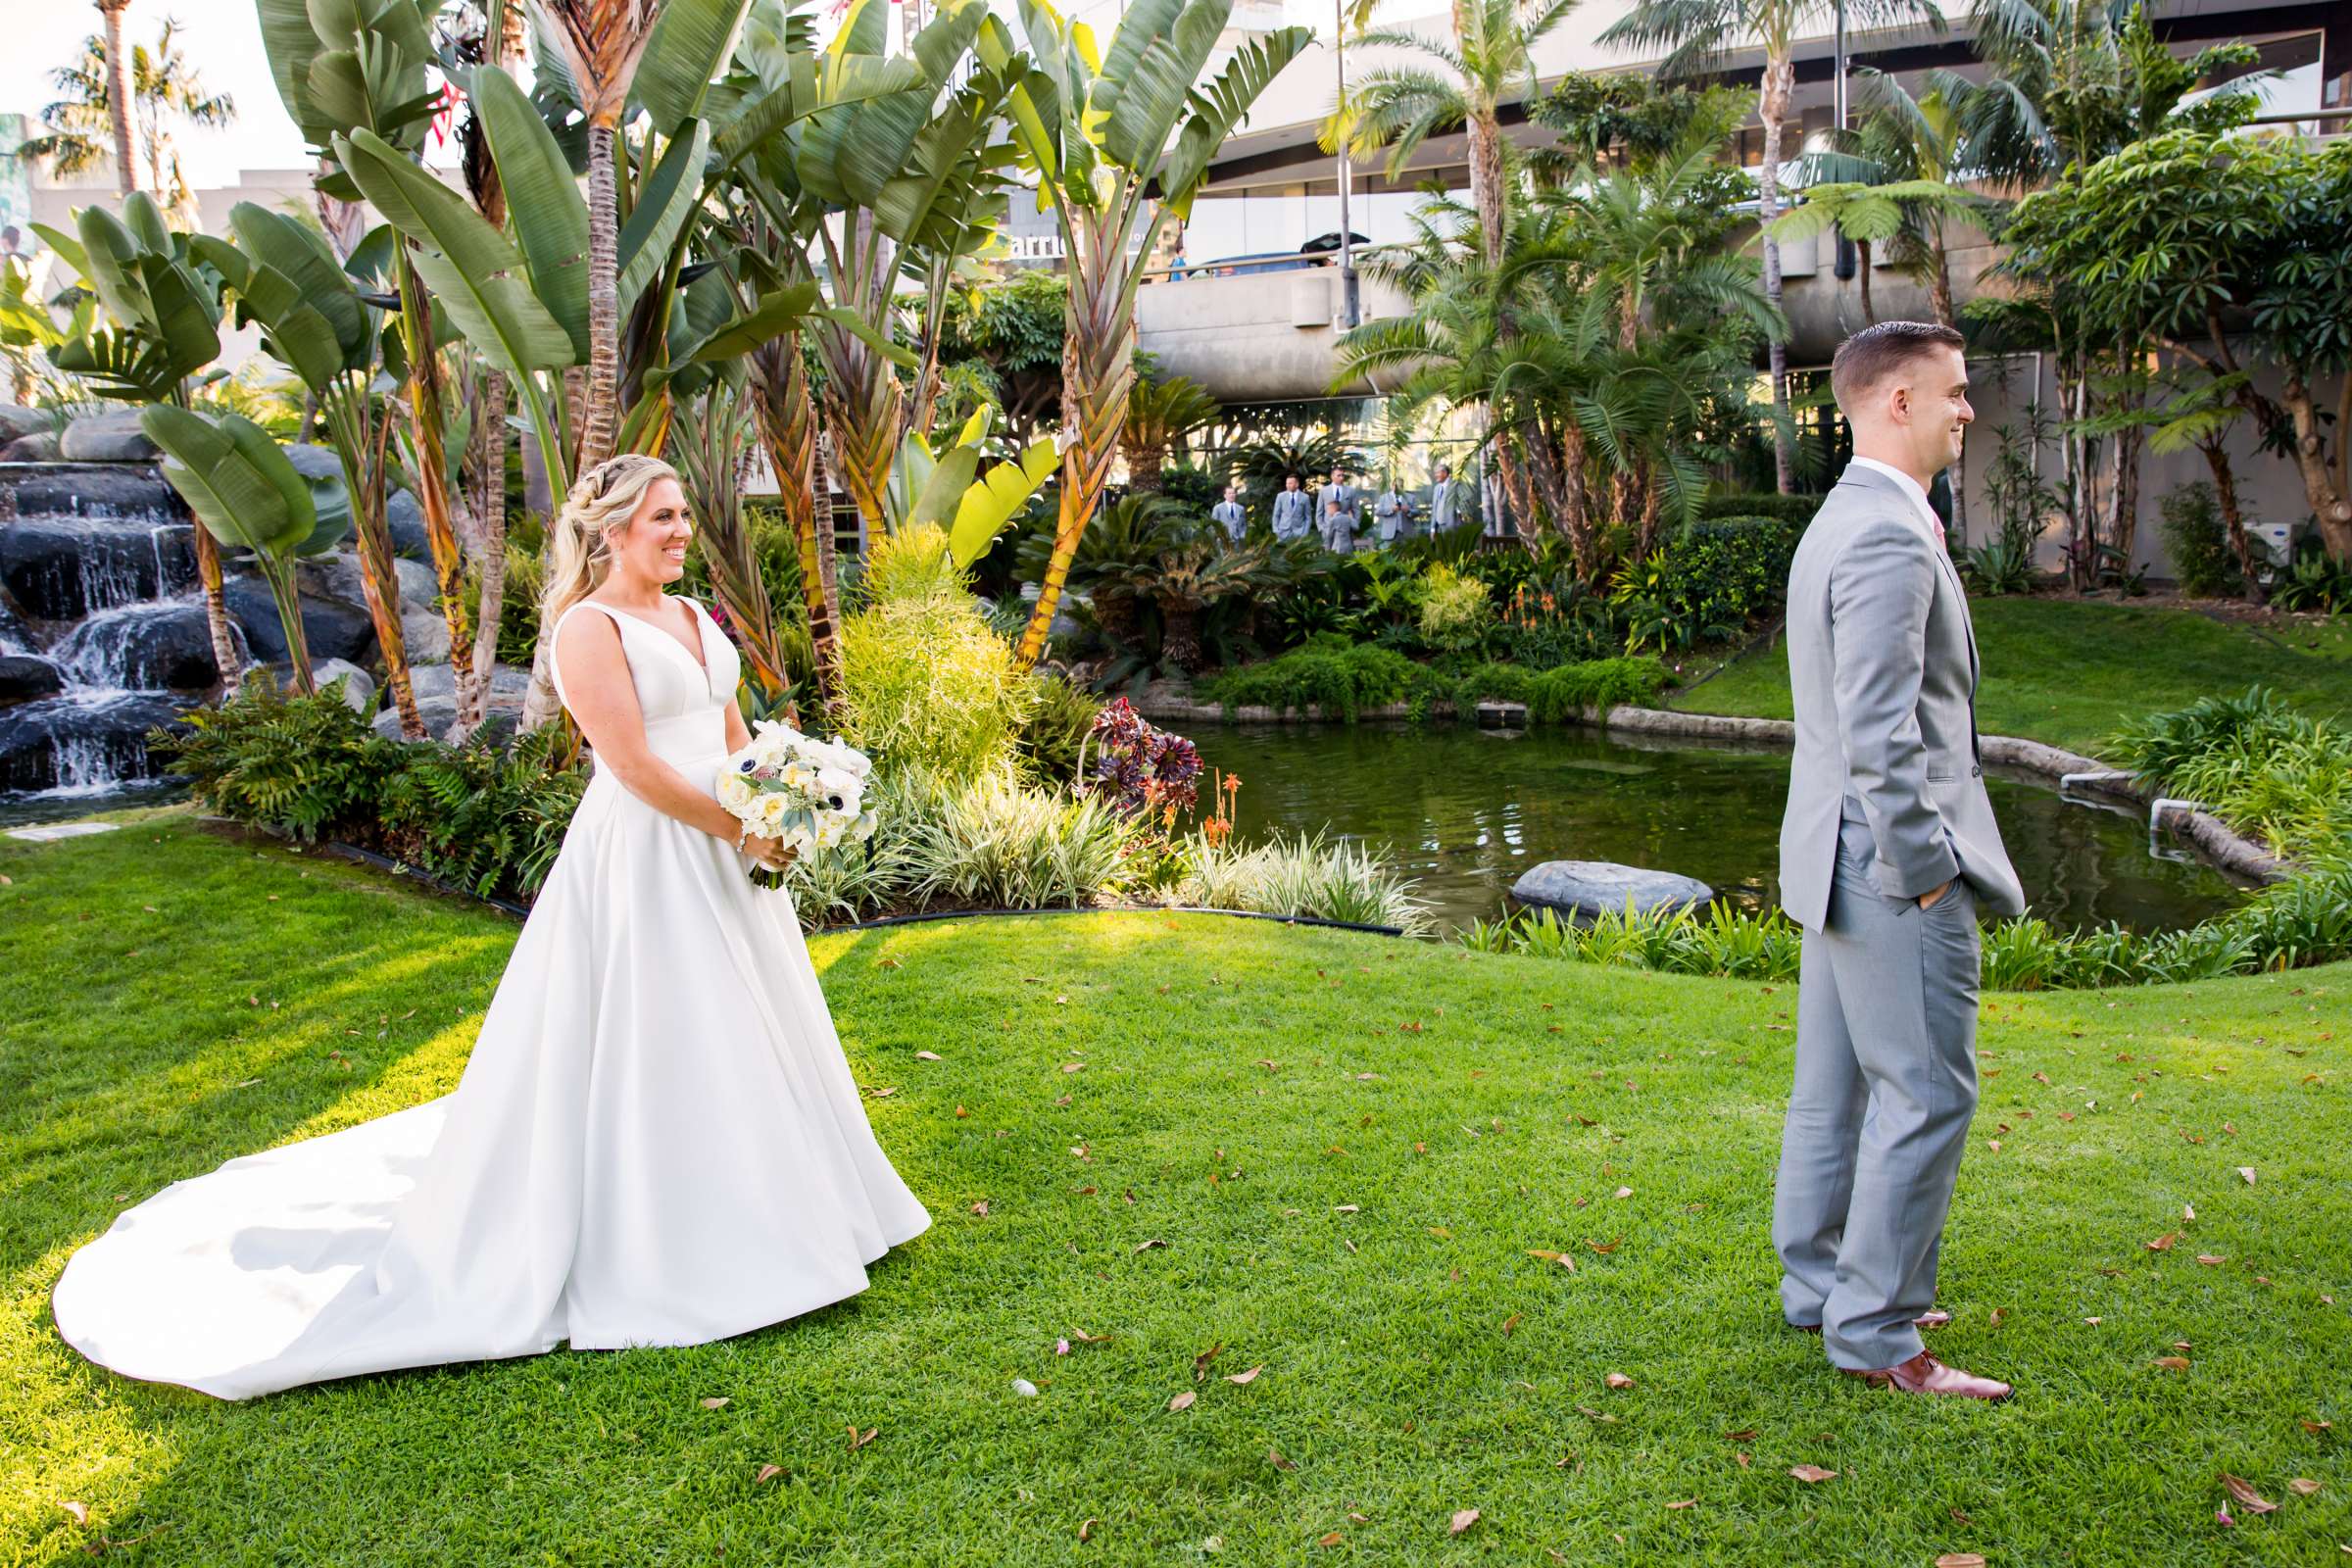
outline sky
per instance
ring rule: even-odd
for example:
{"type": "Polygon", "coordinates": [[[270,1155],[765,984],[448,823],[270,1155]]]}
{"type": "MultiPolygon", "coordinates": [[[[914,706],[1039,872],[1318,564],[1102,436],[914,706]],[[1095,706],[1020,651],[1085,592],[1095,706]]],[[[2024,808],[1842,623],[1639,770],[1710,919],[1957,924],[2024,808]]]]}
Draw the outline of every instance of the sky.
{"type": "MultiPolygon", "coordinates": [[[[151,43],[167,16],[181,24],[181,45],[207,89],[232,95],[239,113],[232,127],[211,130],[183,125],[173,133],[190,185],[201,189],[234,183],[239,170],[300,168],[307,163],[302,135],[284,112],[270,75],[253,0],[131,0],[124,18],[126,39],[151,43]]],[[[97,9],[78,0],[11,0],[7,28],[9,47],[0,53],[0,111],[34,116],[56,96],[48,73],[77,56],[83,39],[102,30],[97,9]]]]}

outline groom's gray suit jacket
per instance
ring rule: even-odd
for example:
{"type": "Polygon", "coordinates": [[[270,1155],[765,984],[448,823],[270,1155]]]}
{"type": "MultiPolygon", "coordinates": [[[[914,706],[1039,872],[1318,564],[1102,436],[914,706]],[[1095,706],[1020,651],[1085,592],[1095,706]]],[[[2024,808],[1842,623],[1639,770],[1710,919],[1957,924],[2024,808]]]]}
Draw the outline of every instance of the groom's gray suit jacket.
{"type": "Polygon", "coordinates": [[[1797,741],[1781,839],[1781,902],[1792,920],[1817,930],[1826,922],[1841,820],[1865,822],[1876,847],[1872,871],[1880,892],[1892,899],[1916,899],[1958,875],[1968,881],[1984,909],[2008,916],[2024,912],[2023,890],[2004,851],[1984,779],[1975,722],[1977,651],[1965,595],[1953,564],[1899,482],[1868,468],[1851,467],[1827,497],[1794,555],[1788,584],[1787,637],[1797,741]]]}

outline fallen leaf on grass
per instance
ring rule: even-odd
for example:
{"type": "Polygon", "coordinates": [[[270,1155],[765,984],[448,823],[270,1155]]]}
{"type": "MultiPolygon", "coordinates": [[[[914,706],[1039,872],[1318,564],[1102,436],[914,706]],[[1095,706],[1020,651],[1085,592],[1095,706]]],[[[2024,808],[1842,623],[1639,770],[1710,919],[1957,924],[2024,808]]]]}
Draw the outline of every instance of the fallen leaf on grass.
{"type": "Polygon", "coordinates": [[[970,1205],[970,1212],[974,1215],[980,1217],[987,1217],[990,1212],[990,1202],[986,1199],[975,1202],[970,1205]]]}
{"type": "Polygon", "coordinates": [[[1481,1516],[1480,1510],[1476,1508],[1467,1508],[1456,1511],[1452,1516],[1449,1525],[1449,1536],[1458,1536],[1464,1533],[1477,1523],[1481,1516]]]}
{"type": "Polygon", "coordinates": [[[865,1429],[861,1432],[853,1422],[848,1429],[853,1453],[870,1444],[878,1437],[878,1427],[865,1429]]]}
{"type": "Polygon", "coordinates": [[[1263,1370],[1262,1364],[1250,1368],[1241,1373],[1227,1375],[1226,1381],[1237,1386],[1245,1386],[1255,1380],[1263,1370]]]}
{"type": "Polygon", "coordinates": [[[1739,1443],[1752,1442],[1758,1435],[1756,1429],[1744,1429],[1723,1435],[1723,1440],[1728,1442],[1739,1443]]]}
{"type": "Polygon", "coordinates": [[[944,1059],[939,1054],[925,1050],[915,1053],[915,1059],[927,1061],[940,1061],[944,1059]]]}
{"type": "Polygon", "coordinates": [[[1172,1397],[1166,1407],[1169,1412],[1180,1412],[1190,1408],[1196,1402],[1197,1395],[1195,1391],[1187,1390],[1172,1397]]]}
{"type": "Polygon", "coordinates": [[[1667,1502],[1664,1506],[1668,1511],[1684,1510],[1695,1506],[1698,1500],[1695,1496],[1688,1499],[1667,1502]]]}
{"type": "Polygon", "coordinates": [[[2196,1218],[2192,1204],[2183,1204],[2183,1223],[2193,1222],[2196,1218]]]}
{"type": "Polygon", "coordinates": [[[2316,1436],[2331,1430],[2332,1423],[2326,1420],[2301,1419],[2298,1423],[2306,1432],[2316,1436]]]}
{"type": "Polygon", "coordinates": [[[2323,1488],[2323,1483],[2317,1480],[2306,1478],[2295,1478],[2288,1483],[2288,1490],[2297,1495],[2308,1496],[2318,1494],[2323,1488]]]}
{"type": "Polygon", "coordinates": [[[2185,1371],[2191,1364],[2187,1356],[2172,1355],[2156,1358],[2152,1364],[2157,1367],[2169,1370],[2185,1371]]]}
{"type": "Polygon", "coordinates": [[[1509,1337],[1521,1320],[1521,1314],[1513,1313],[1501,1324],[1499,1332],[1503,1337],[1509,1337]]]}
{"type": "Polygon", "coordinates": [[[1281,1455],[1278,1450],[1269,1447],[1266,1457],[1268,1463],[1278,1470],[1289,1472],[1298,1470],[1297,1463],[1281,1455]]]}
{"type": "Polygon", "coordinates": [[[1616,1417],[1588,1406],[1580,1405],[1576,1406],[1580,1413],[1596,1422],[1603,1424],[1616,1424],[1616,1417]]]}
{"type": "Polygon", "coordinates": [[[2173,1233],[2167,1233],[2144,1244],[2146,1250],[2161,1252],[2171,1250],[2178,1237],[2173,1233]]]}
{"type": "Polygon", "coordinates": [[[2255,1167],[2237,1167],[2237,1172],[2248,1186],[2256,1184],[2257,1175],[2255,1167]]]}
{"type": "Polygon", "coordinates": [[[1802,1463],[1789,1468],[1788,1474],[1802,1482],[1809,1484],[1816,1484],[1836,1477],[1839,1473],[1808,1463],[1802,1463]]]}
{"type": "Polygon", "coordinates": [[[1335,1530],[1318,1539],[1317,1545],[1324,1547],[1333,1547],[1339,1545],[1344,1538],[1342,1532],[1335,1530]]]}
{"type": "Polygon", "coordinates": [[[1156,1239],[1150,1239],[1136,1245],[1131,1251],[1135,1253],[1140,1253],[1145,1250],[1152,1249],[1165,1249],[1168,1245],[1164,1240],[1156,1239]]]}
{"type": "Polygon", "coordinates": [[[1592,1251],[1599,1254],[1613,1253],[1622,1244],[1622,1236],[1605,1245],[1586,1238],[1585,1245],[1592,1251]]]}
{"type": "Polygon", "coordinates": [[[760,1466],[755,1477],[755,1485],[763,1484],[786,1473],[784,1467],[771,1463],[765,1463],[760,1466]]]}
{"type": "Polygon", "coordinates": [[[2278,1505],[2262,1497],[2246,1480],[2227,1472],[2221,1472],[2218,1477],[2230,1495],[2251,1512],[2261,1514],[2276,1511],[2278,1505]]]}
{"type": "Polygon", "coordinates": [[[1635,1387],[1635,1381],[1628,1376],[1617,1372],[1609,1372],[1604,1379],[1605,1386],[1613,1390],[1629,1390],[1635,1387]]]}
{"type": "Polygon", "coordinates": [[[1572,1257],[1566,1253],[1538,1249],[1527,1249],[1526,1253],[1541,1260],[1557,1264],[1569,1272],[1575,1272],[1575,1265],[1572,1257]]]}
{"type": "Polygon", "coordinates": [[[1751,1456],[1745,1449],[1736,1451],[1734,1456],[1736,1461],[1743,1471],[1750,1469],[1751,1456]]]}
{"type": "Polygon", "coordinates": [[[1936,1559],[1935,1568],[1986,1568],[1986,1560],[1982,1554],[1971,1552],[1956,1552],[1940,1555],[1936,1559]]]}
{"type": "Polygon", "coordinates": [[[1617,1200],[1625,1200],[1633,1196],[1633,1189],[1621,1186],[1615,1190],[1613,1197],[1617,1200]]]}
{"type": "Polygon", "coordinates": [[[955,1108],[954,1115],[956,1119],[968,1119],[970,1113],[966,1107],[958,1105],[955,1108]]]}
{"type": "Polygon", "coordinates": [[[1343,1214],[1351,1214],[1361,1212],[1358,1204],[1349,1203],[1335,1206],[1333,1212],[1343,1214]]]}
{"type": "Polygon", "coordinates": [[[1082,1062],[1069,1062],[1062,1064],[1060,1070],[1065,1074],[1069,1074],[1084,1070],[1086,1064],[1082,1062]]]}
{"type": "Polygon", "coordinates": [[[1196,1383],[1203,1380],[1209,1365],[1222,1349],[1222,1343],[1218,1342],[1194,1358],[1194,1372],[1196,1383]]]}
{"type": "Polygon", "coordinates": [[[1077,1532],[1077,1538],[1082,1544],[1090,1541],[1098,1521],[1091,1517],[1082,1522],[1077,1532]]]}
{"type": "Polygon", "coordinates": [[[87,1525],[89,1511],[86,1503],[76,1500],[65,1500],[57,1505],[74,1519],[77,1524],[87,1525]]]}
{"type": "Polygon", "coordinates": [[[724,1396],[704,1397],[699,1401],[702,1408],[709,1410],[714,1410],[722,1408],[731,1402],[729,1398],[724,1396]]]}

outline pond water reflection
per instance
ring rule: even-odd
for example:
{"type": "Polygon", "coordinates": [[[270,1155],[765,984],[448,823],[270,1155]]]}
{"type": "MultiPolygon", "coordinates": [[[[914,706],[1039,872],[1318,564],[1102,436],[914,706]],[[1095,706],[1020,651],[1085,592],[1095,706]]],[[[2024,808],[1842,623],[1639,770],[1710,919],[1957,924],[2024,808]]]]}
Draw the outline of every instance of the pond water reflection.
{"type": "MultiPolygon", "coordinates": [[[[1744,906],[1761,906],[1777,900],[1777,843],[1788,771],[1787,753],[1550,729],[1513,735],[1440,723],[1416,730],[1382,726],[1202,727],[1193,735],[1206,762],[1242,778],[1236,817],[1244,836],[1322,828],[1391,850],[1449,926],[1499,912],[1511,882],[1539,860],[1564,858],[1608,860],[1691,875],[1744,906]]],[[[1988,783],[2003,836],[2036,913],[2062,927],[2117,921],[2140,931],[2180,928],[2231,907],[2243,895],[2207,866],[2152,858],[2141,819],[2063,800],[2047,785],[1994,775],[1988,783]]]]}

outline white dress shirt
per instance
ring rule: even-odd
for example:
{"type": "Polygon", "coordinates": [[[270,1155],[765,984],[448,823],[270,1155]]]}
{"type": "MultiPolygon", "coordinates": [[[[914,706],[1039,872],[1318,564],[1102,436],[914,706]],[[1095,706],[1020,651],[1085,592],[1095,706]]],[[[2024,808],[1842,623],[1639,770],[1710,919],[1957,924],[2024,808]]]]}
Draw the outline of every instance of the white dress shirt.
{"type": "Polygon", "coordinates": [[[1849,466],[1866,467],[1894,479],[1912,500],[1919,514],[1926,522],[1930,536],[1940,548],[1944,542],[1944,526],[1935,511],[1925,490],[1912,475],[1887,464],[1862,456],[1855,456],[1849,460],[1849,466]]]}

